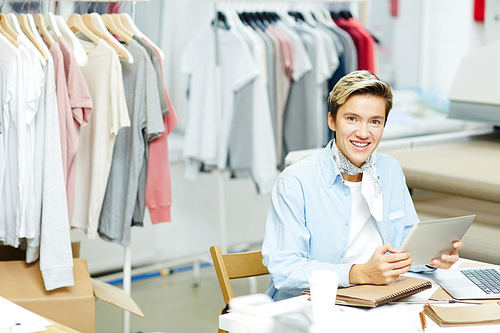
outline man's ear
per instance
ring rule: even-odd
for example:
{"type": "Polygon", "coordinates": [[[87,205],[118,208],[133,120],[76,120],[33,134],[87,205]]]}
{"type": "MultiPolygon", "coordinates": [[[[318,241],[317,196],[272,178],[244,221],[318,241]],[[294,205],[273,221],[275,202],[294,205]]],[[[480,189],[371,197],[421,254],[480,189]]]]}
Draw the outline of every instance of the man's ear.
{"type": "Polygon", "coordinates": [[[332,116],[331,112],[329,112],[328,115],[328,124],[329,128],[333,131],[337,131],[336,130],[335,122],[332,116]]]}

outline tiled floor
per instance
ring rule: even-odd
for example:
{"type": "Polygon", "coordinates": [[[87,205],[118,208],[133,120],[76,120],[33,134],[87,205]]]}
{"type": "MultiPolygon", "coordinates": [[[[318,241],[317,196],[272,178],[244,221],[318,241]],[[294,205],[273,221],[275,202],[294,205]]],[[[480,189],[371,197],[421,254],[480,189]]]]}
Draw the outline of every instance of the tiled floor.
{"type": "MultiPolygon", "coordinates": [[[[178,333],[203,332],[216,333],[218,329],[218,316],[224,304],[221,292],[213,266],[201,268],[201,283],[197,286],[193,286],[193,274],[191,270],[165,276],[155,277],[132,283],[132,296],[146,316],[141,318],[132,314],[130,321],[130,332],[155,332],[178,333]]],[[[123,331],[123,311],[98,299],[96,306],[96,333],[111,333],[123,331]]],[[[248,294],[250,289],[248,279],[232,280],[235,296],[248,294]]],[[[265,292],[270,276],[262,276],[257,278],[257,292],[265,292]]]]}

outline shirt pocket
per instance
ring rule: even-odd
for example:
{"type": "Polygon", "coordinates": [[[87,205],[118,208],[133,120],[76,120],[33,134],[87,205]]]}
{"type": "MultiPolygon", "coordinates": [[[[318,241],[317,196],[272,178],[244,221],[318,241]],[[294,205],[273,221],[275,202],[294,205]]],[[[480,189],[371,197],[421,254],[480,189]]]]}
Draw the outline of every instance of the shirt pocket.
{"type": "Polygon", "coordinates": [[[400,209],[402,210],[397,210],[393,212],[389,213],[388,219],[391,221],[401,218],[405,216],[405,214],[404,210],[400,209]]]}

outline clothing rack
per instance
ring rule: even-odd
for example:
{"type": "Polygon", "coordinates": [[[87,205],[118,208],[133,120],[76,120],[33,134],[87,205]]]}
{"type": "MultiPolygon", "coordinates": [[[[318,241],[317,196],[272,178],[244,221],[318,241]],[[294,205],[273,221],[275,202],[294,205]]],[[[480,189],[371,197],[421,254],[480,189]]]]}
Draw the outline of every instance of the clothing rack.
{"type": "MultiPolygon", "coordinates": [[[[127,295],[131,296],[131,259],[132,253],[130,245],[124,248],[124,253],[123,276],[123,289],[127,295]]],[[[123,333],[130,333],[130,312],[123,310],[123,333]]],[[[136,15],[136,8],[137,2],[148,2],[151,0],[116,0],[115,2],[132,2],[132,9],[131,16],[135,23],[136,15]]],[[[91,2],[110,2],[112,1],[106,0],[92,0],[91,2]]],[[[68,3],[69,2],[79,2],[81,1],[67,0],[59,0],[59,1],[68,3]]],[[[43,10],[48,11],[47,6],[44,6],[43,10]]],[[[42,10],[42,6],[41,6],[39,10],[42,10]]],[[[47,0],[43,1],[47,3],[47,0]]],[[[48,0],[49,3],[52,0],[48,0]]]]}
{"type": "MultiPolygon", "coordinates": [[[[308,3],[360,3],[360,20],[364,26],[367,21],[369,0],[304,0],[306,1],[298,0],[279,1],[273,0],[253,0],[249,1],[239,0],[205,0],[209,2],[213,2],[214,14],[215,50],[215,77],[216,97],[217,129],[221,128],[222,107],[221,84],[221,71],[219,55],[219,43],[217,29],[219,24],[218,5],[220,3],[230,3],[234,4],[238,3],[247,4],[248,2],[257,4],[261,3],[272,4],[274,3],[279,4],[286,2],[290,4],[297,3],[303,4],[308,3]]],[[[228,249],[227,242],[227,228],[225,195],[224,178],[224,169],[217,169],[218,177],[219,211],[220,245],[222,253],[227,253],[228,249]]],[[[220,135],[220,129],[216,132],[220,135]]]]}

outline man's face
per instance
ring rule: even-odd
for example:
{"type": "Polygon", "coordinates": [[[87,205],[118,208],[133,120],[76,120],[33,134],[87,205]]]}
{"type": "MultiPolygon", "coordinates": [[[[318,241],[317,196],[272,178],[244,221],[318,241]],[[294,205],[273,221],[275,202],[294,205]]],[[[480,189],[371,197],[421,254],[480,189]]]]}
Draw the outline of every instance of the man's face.
{"type": "Polygon", "coordinates": [[[385,120],[385,101],[383,97],[370,95],[351,95],[343,105],[339,107],[337,114],[334,120],[329,112],[328,121],[329,127],[336,132],[336,143],[341,152],[354,164],[360,168],[368,158],[375,150],[379,144],[382,137],[385,120]]]}

